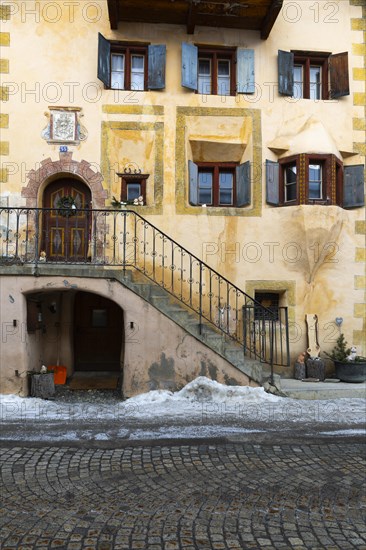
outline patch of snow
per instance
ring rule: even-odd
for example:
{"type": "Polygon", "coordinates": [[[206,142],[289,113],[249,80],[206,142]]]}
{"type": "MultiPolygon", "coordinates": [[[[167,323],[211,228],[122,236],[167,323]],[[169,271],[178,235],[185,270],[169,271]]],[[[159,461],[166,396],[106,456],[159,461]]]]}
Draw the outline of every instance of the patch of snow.
{"type": "Polygon", "coordinates": [[[337,435],[360,435],[365,436],[366,434],[366,430],[364,429],[350,429],[348,430],[343,430],[325,431],[319,432],[319,435],[328,435],[332,436],[337,435]]]}
{"type": "Polygon", "coordinates": [[[122,425],[129,420],[163,422],[164,418],[201,425],[212,424],[230,425],[236,422],[253,422],[302,424],[337,423],[343,424],[366,422],[365,400],[360,398],[355,399],[345,398],[322,400],[299,400],[275,396],[265,392],[263,388],[255,388],[244,386],[227,386],[203,377],[198,377],[179,391],[158,390],[139,395],[124,401],[106,393],[97,395],[93,392],[73,392],[64,390],[53,400],[45,400],[37,398],[24,398],[14,395],[0,395],[0,420],[6,422],[19,421],[23,423],[37,421],[90,422],[90,427],[100,433],[100,428],[96,428],[96,421],[114,421],[122,425]]]}

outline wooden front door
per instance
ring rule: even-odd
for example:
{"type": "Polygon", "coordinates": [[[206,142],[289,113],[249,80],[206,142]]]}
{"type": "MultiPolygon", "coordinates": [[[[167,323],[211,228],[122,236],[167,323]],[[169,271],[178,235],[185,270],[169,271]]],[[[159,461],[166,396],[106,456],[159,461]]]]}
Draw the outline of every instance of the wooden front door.
{"type": "Polygon", "coordinates": [[[61,178],[48,185],[45,190],[43,200],[43,207],[55,209],[43,212],[42,225],[42,248],[46,253],[47,261],[87,261],[90,233],[90,214],[89,210],[91,199],[90,189],[80,181],[69,178],[61,178]]]}
{"type": "Polygon", "coordinates": [[[74,371],[119,371],[121,367],[121,356],[123,336],[123,310],[114,302],[101,296],[87,292],[78,292],[75,297],[74,310],[74,371]]]}

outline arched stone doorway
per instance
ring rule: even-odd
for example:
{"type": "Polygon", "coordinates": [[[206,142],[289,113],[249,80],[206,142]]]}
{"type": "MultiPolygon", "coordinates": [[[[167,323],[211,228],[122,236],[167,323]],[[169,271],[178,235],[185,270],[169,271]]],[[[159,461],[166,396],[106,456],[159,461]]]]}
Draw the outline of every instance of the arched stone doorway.
{"type": "Polygon", "coordinates": [[[90,239],[91,225],[90,207],[91,203],[91,192],[87,185],[78,179],[70,177],[60,177],[48,184],[44,191],[42,204],[43,208],[42,227],[42,248],[46,253],[47,261],[87,261],[89,255],[88,251],[90,239]],[[61,208],[64,204],[68,204],[68,208],[61,208]]]}
{"type": "Polygon", "coordinates": [[[102,187],[103,177],[99,171],[94,171],[91,163],[84,160],[79,161],[73,160],[73,152],[60,153],[59,154],[59,160],[53,160],[49,158],[40,161],[38,169],[30,170],[27,175],[28,179],[27,185],[23,187],[21,193],[22,197],[26,199],[26,207],[31,208],[35,208],[40,205],[44,188],[50,180],[59,177],[67,176],[76,177],[87,184],[91,191],[93,208],[105,209],[105,202],[109,192],[102,187]]]}

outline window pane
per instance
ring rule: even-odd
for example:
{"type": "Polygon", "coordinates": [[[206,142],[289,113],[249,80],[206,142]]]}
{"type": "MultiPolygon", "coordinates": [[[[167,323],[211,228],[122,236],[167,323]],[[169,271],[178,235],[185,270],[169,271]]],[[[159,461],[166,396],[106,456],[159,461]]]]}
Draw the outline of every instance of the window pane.
{"type": "Polygon", "coordinates": [[[302,98],[303,96],[303,66],[301,65],[295,65],[294,68],[294,92],[293,97],[296,98],[302,98]]]}
{"type": "Polygon", "coordinates": [[[144,90],[144,56],[138,55],[131,55],[131,90],[144,90]]]}
{"type": "Polygon", "coordinates": [[[219,177],[219,204],[225,204],[229,205],[233,204],[233,172],[220,172],[219,177]]]}
{"type": "Polygon", "coordinates": [[[218,75],[221,76],[229,76],[230,74],[230,64],[229,60],[218,60],[218,75]]]}
{"type": "Polygon", "coordinates": [[[211,59],[199,59],[198,70],[198,93],[203,94],[211,94],[211,59]]]}
{"type": "Polygon", "coordinates": [[[128,183],[127,186],[127,200],[129,201],[133,200],[137,198],[141,195],[141,185],[138,183],[128,183]]]}
{"type": "Polygon", "coordinates": [[[320,164],[309,164],[309,199],[322,199],[322,173],[320,164]]]}
{"type": "Polygon", "coordinates": [[[198,73],[200,76],[211,75],[211,60],[209,59],[201,59],[203,58],[199,59],[198,72],[198,73]]]}
{"type": "Polygon", "coordinates": [[[320,99],[321,97],[321,67],[319,66],[310,66],[310,99],[320,99]]]}
{"type": "Polygon", "coordinates": [[[124,71],[124,55],[118,54],[112,54],[112,68],[111,66],[112,71],[124,71]]]}
{"type": "Polygon", "coordinates": [[[218,81],[217,86],[218,84],[218,95],[230,95],[230,60],[218,60],[218,78],[217,76],[218,81]]]}
{"type": "Polygon", "coordinates": [[[199,204],[212,204],[212,190],[213,176],[212,172],[198,172],[198,200],[199,204]]]}
{"type": "Polygon", "coordinates": [[[122,54],[112,54],[111,63],[111,89],[124,89],[124,85],[125,75],[124,70],[125,60],[125,56],[122,54]]]}
{"type": "Polygon", "coordinates": [[[285,202],[297,199],[296,194],[297,189],[296,180],[297,175],[296,170],[296,165],[294,165],[285,167],[285,202]]]}
{"type": "Polygon", "coordinates": [[[218,77],[218,95],[230,95],[230,77],[218,77]]]}
{"type": "Polygon", "coordinates": [[[139,72],[143,72],[144,70],[144,56],[140,55],[132,55],[131,58],[131,66],[133,71],[139,72]]]}

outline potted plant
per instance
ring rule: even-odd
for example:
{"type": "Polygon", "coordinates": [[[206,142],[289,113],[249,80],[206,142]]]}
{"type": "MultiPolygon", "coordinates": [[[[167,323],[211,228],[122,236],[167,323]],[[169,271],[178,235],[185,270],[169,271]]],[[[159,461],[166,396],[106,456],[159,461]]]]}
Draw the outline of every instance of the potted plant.
{"type": "Polygon", "coordinates": [[[366,381],[366,357],[356,356],[356,349],[347,347],[347,341],[346,341],[343,333],[336,339],[336,344],[331,353],[324,352],[334,363],[336,377],[343,381],[357,383],[366,381]]]}

